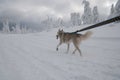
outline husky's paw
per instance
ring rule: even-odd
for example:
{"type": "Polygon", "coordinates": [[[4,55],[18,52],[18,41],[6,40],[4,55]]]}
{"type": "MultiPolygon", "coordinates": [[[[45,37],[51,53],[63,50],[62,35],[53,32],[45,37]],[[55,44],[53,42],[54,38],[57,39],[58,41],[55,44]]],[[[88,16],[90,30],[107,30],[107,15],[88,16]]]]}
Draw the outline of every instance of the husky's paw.
{"type": "Polygon", "coordinates": [[[58,48],[56,48],[56,51],[58,51],[58,48]]]}

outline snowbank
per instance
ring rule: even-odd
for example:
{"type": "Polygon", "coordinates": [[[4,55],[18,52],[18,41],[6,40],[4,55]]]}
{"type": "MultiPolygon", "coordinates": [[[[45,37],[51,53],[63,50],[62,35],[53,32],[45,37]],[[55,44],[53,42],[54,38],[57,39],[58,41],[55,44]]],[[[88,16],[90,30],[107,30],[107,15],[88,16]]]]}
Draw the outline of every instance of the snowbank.
{"type": "MultiPolygon", "coordinates": [[[[88,40],[84,41],[80,46],[83,56],[83,57],[79,56],[79,55],[78,51],[75,55],[71,54],[74,48],[71,44],[69,54],[66,54],[66,45],[62,45],[57,53],[56,48],[56,46],[58,43],[55,36],[58,29],[54,29],[49,31],[44,31],[39,33],[29,34],[0,34],[0,80],[120,80],[120,33],[120,29],[119,24],[113,24],[111,25],[107,25],[99,28],[93,29],[92,30],[94,33],[92,37],[88,40]]],[[[80,28],[84,27],[83,25],[82,27],[66,28],[63,29],[66,31],[74,31],[80,28]]]]}

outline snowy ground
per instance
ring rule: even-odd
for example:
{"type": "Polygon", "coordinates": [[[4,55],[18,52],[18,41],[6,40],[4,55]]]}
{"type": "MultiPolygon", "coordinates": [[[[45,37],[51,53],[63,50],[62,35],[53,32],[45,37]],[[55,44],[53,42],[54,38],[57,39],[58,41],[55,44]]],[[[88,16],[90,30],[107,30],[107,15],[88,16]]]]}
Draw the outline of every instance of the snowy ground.
{"type": "MultiPolygon", "coordinates": [[[[109,25],[99,28],[93,29],[92,31],[94,32],[91,38],[83,42],[80,46],[83,56],[81,57],[78,52],[74,55],[73,56],[72,52],[74,48],[72,44],[70,50],[68,54],[66,52],[66,45],[64,45],[60,46],[58,53],[56,50],[56,45],[58,44],[58,40],[56,40],[56,35],[57,29],[55,29],[48,31],[44,31],[39,33],[27,34],[0,34],[0,80],[120,80],[120,29],[119,24],[111,24],[113,25],[109,25]]],[[[76,27],[74,28],[64,28],[66,32],[67,31],[74,31],[80,28],[81,27],[76,27]]]]}

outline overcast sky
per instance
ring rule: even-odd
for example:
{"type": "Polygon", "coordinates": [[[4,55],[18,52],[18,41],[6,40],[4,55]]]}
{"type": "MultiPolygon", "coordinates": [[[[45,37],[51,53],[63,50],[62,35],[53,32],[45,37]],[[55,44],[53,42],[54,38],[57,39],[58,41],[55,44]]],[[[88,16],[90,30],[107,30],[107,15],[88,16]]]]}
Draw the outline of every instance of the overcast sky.
{"type": "MultiPolygon", "coordinates": [[[[67,18],[69,17],[71,12],[80,12],[82,15],[83,11],[83,6],[82,1],[84,0],[0,0],[0,15],[6,15],[17,14],[21,16],[28,17],[32,17],[36,18],[40,17],[42,18],[48,16],[52,16],[56,17],[67,18]]],[[[98,6],[98,10],[100,13],[101,14],[108,15],[110,11],[110,7],[111,5],[116,3],[118,1],[116,0],[88,0],[90,3],[91,9],[92,7],[97,5],[98,6]]]]}

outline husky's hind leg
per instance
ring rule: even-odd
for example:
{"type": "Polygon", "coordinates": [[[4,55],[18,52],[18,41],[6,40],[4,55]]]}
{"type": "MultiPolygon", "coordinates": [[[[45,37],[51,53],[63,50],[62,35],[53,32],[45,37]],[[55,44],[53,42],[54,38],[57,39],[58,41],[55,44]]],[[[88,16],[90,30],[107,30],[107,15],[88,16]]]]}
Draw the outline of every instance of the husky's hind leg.
{"type": "Polygon", "coordinates": [[[78,43],[77,42],[73,42],[74,45],[76,49],[73,51],[74,54],[77,49],[80,54],[81,57],[82,55],[80,48],[79,50],[78,43]]]}

